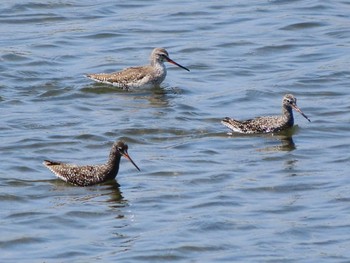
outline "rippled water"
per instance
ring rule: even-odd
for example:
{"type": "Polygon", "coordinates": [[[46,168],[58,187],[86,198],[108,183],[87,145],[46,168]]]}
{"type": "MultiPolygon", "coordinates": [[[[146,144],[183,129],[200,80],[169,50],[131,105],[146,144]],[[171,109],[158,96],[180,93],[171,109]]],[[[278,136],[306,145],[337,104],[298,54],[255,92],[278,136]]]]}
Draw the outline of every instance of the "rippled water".
{"type": "Polygon", "coordinates": [[[349,1],[206,1],[194,2],[169,0],[165,1],[24,1],[2,1],[0,9],[0,109],[1,154],[0,171],[0,232],[1,262],[303,262],[346,262],[350,260],[350,203],[349,186],[350,56],[349,1]],[[115,183],[83,188],[71,186],[59,180],[41,164],[45,158],[79,163],[101,163],[106,160],[111,144],[118,139],[123,139],[129,144],[129,153],[140,168],[140,173],[124,159],[115,183]],[[192,70],[187,72],[169,64],[167,77],[161,88],[128,92],[92,82],[83,75],[87,73],[110,72],[129,66],[146,64],[153,47],[166,47],[172,59],[192,70]],[[279,113],[284,93],[293,93],[298,99],[298,105],[313,122],[309,123],[296,112],[295,118],[297,126],[288,134],[276,136],[230,136],[219,121],[226,116],[242,119],[279,113]]]}

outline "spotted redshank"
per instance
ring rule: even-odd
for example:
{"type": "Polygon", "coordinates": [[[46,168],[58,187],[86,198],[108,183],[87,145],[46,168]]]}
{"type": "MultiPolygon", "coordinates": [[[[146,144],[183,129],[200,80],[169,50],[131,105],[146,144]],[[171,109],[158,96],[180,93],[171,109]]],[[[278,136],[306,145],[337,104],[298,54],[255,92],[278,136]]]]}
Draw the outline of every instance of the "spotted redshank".
{"type": "Polygon", "coordinates": [[[234,132],[248,134],[271,133],[276,133],[291,127],[294,125],[294,121],[292,109],[296,110],[298,112],[310,122],[310,119],[297,107],[296,103],[297,99],[291,94],[287,94],[283,97],[282,104],[282,115],[278,116],[269,116],[259,117],[243,121],[240,121],[227,117],[220,122],[234,132]]]}
{"type": "Polygon", "coordinates": [[[121,141],[116,141],[113,145],[111,149],[108,161],[104,164],[98,165],[84,165],[80,166],[78,165],[52,161],[46,160],[43,163],[46,167],[52,171],[55,175],[66,182],[79,186],[88,186],[97,184],[112,180],[116,178],[119,168],[119,164],[122,155],[126,158],[140,171],[137,165],[136,165],[128,154],[128,147],[125,143],[121,141]]]}
{"type": "Polygon", "coordinates": [[[130,67],[118,72],[110,73],[88,74],[87,77],[95,81],[113,85],[126,90],[137,88],[149,88],[153,87],[158,86],[163,82],[166,76],[167,72],[164,62],[166,61],[188,71],[189,69],[181,65],[170,59],[167,51],[163,48],[155,48],[152,52],[150,58],[151,62],[150,65],[141,66],[135,67],[130,67]]]}

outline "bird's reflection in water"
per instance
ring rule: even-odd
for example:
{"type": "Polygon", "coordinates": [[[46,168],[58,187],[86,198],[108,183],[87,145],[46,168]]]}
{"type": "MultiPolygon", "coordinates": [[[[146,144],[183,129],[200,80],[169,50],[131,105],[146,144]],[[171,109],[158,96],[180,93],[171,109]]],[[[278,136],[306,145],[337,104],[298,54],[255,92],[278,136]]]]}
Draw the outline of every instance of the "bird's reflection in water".
{"type": "Polygon", "coordinates": [[[120,190],[120,186],[116,180],[113,180],[105,184],[105,187],[106,193],[102,194],[103,195],[110,196],[108,197],[110,198],[105,201],[117,204],[120,204],[116,206],[125,206],[123,205],[124,201],[123,202],[124,198],[120,190]]]}
{"type": "Polygon", "coordinates": [[[93,83],[95,84],[90,84],[80,89],[84,92],[89,93],[102,94],[115,93],[119,93],[125,95],[124,98],[132,100],[148,100],[149,105],[156,107],[169,107],[169,98],[173,95],[175,96],[182,93],[181,88],[175,87],[170,87],[156,86],[150,89],[145,89],[125,90],[109,85],[98,83],[93,83]]]}
{"type": "Polygon", "coordinates": [[[296,149],[296,147],[292,137],[283,137],[285,138],[281,138],[281,142],[282,144],[280,148],[281,151],[292,151],[296,149]]]}
{"type": "Polygon", "coordinates": [[[296,149],[296,147],[292,137],[298,130],[298,126],[293,126],[293,127],[277,134],[252,134],[230,133],[232,132],[226,133],[231,137],[262,137],[266,139],[269,144],[273,144],[272,146],[262,147],[264,148],[257,149],[257,151],[262,152],[273,152],[288,151],[292,151],[296,149]],[[275,144],[276,140],[278,143],[278,145],[275,144]]]}
{"type": "Polygon", "coordinates": [[[278,145],[270,146],[260,149],[259,151],[269,152],[292,151],[296,149],[295,143],[294,143],[292,135],[297,131],[297,127],[292,127],[294,128],[289,129],[278,134],[272,135],[274,136],[269,136],[269,139],[272,139],[276,141],[280,141],[278,145]]]}
{"type": "Polygon", "coordinates": [[[60,180],[56,179],[57,180],[50,180],[55,182],[52,184],[56,187],[52,190],[55,192],[66,192],[64,193],[70,192],[70,194],[64,197],[60,196],[56,199],[60,205],[66,204],[74,202],[80,202],[95,201],[100,199],[100,197],[103,197],[103,200],[109,202],[113,203],[115,207],[125,207],[125,201],[120,190],[120,186],[116,180],[112,180],[108,182],[102,184],[98,184],[93,186],[82,187],[74,186],[60,180]]]}
{"type": "Polygon", "coordinates": [[[157,86],[151,89],[151,94],[145,94],[145,98],[147,98],[149,102],[150,105],[158,107],[167,107],[169,104],[169,100],[167,92],[163,87],[157,86]]]}
{"type": "Polygon", "coordinates": [[[267,152],[273,152],[288,151],[292,151],[296,149],[294,142],[292,137],[287,137],[280,136],[276,137],[272,137],[272,138],[277,140],[275,141],[279,141],[280,144],[266,147],[258,150],[258,151],[267,152]]]}
{"type": "Polygon", "coordinates": [[[297,176],[299,174],[296,169],[298,165],[298,160],[296,159],[288,159],[290,160],[286,160],[284,166],[286,173],[287,171],[287,176],[297,176]]]}

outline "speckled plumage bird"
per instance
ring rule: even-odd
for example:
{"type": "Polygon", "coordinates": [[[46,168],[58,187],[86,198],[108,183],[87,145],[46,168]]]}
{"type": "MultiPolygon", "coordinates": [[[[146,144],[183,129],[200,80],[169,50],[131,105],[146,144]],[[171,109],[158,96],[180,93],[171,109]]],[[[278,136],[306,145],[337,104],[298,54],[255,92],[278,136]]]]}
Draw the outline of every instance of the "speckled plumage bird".
{"type": "Polygon", "coordinates": [[[297,99],[291,94],[287,94],[283,97],[282,104],[282,115],[278,116],[271,116],[257,117],[253,119],[242,121],[237,120],[227,117],[220,122],[234,132],[248,134],[271,133],[276,133],[291,127],[294,125],[293,109],[300,113],[304,117],[310,122],[310,119],[297,107],[296,103],[297,99]]]}
{"type": "Polygon", "coordinates": [[[119,141],[114,143],[111,149],[108,161],[104,164],[98,165],[79,165],[46,160],[42,163],[49,169],[58,177],[64,181],[72,184],[78,186],[88,186],[102,183],[111,180],[115,179],[118,173],[121,156],[123,156],[126,158],[140,171],[138,167],[127,153],[128,147],[123,141],[119,141]]]}
{"type": "Polygon", "coordinates": [[[167,72],[164,62],[168,62],[188,71],[189,69],[181,65],[170,59],[167,51],[163,48],[155,48],[152,52],[150,58],[151,62],[150,65],[131,67],[125,69],[121,71],[110,73],[105,73],[91,74],[85,75],[89,78],[95,81],[108,84],[127,90],[137,88],[149,88],[153,87],[158,86],[163,82],[166,76],[167,72]]]}

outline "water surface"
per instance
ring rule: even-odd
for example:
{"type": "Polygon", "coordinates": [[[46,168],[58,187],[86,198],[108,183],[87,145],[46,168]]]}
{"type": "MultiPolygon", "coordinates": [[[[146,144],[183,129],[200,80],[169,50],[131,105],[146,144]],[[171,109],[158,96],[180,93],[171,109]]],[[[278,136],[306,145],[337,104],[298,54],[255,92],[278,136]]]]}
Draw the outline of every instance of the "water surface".
{"type": "Polygon", "coordinates": [[[4,1],[0,8],[0,68],[1,148],[0,178],[1,262],[154,262],[347,262],[350,258],[349,154],[350,138],[349,4],[345,1],[250,1],[234,3],[230,1],[190,3],[186,1],[73,1],[17,1],[4,1]],[[84,188],[74,187],[56,179],[54,175],[41,164],[44,159],[81,163],[101,163],[105,161],[112,143],[120,138],[129,144],[129,153],[140,168],[140,173],[127,160],[123,159],[116,182],[84,188]],[[189,73],[169,64],[167,78],[159,88],[126,92],[104,85],[94,83],[83,76],[87,73],[110,72],[129,66],[146,64],[153,47],[166,47],[172,59],[191,69],[189,73]],[[219,121],[226,116],[242,119],[280,113],[282,96],[292,92],[298,99],[298,105],[313,122],[309,123],[299,114],[295,115],[296,127],[284,135],[253,136],[229,135],[219,121]]]}

